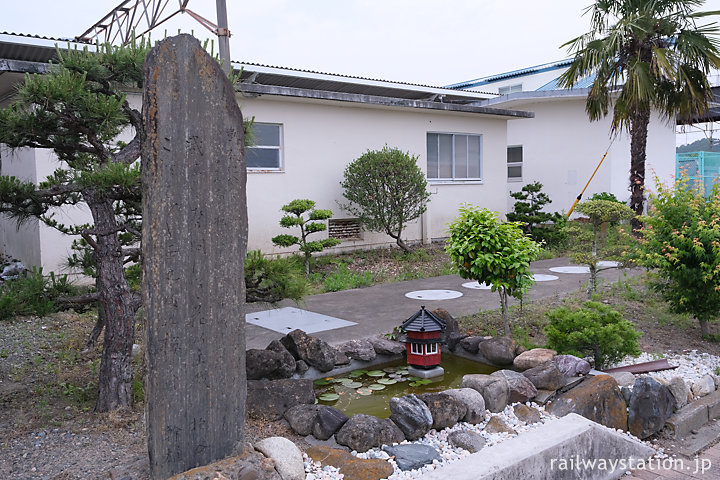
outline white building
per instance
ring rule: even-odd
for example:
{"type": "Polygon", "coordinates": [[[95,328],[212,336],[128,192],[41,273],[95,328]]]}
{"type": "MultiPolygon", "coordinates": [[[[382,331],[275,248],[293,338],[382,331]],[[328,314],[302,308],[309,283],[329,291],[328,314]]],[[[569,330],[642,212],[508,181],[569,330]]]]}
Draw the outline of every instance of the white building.
{"type": "MultiPolygon", "coordinates": [[[[417,156],[420,168],[427,173],[431,198],[427,214],[406,228],[403,235],[409,242],[428,242],[446,237],[446,229],[463,203],[478,204],[505,215],[513,203],[507,192],[520,190],[523,184],[539,180],[553,200],[552,210],[567,210],[609,145],[609,120],[591,124],[584,114],[584,91],[537,91],[561,73],[562,62],[542,68],[492,77],[441,88],[248,64],[233,64],[244,68],[237,98],[244,115],[255,119],[255,146],[247,150],[249,234],[248,249],[260,249],[265,253],[284,253],[289,250],[274,247],[269,239],[285,231],[279,225],[282,205],[296,198],[310,198],[336,214],[329,224],[329,235],[344,237],[339,249],[377,246],[393,243],[386,235],[360,231],[338,204],[343,199],[340,184],[346,165],[367,151],[390,145],[417,156]],[[509,86],[512,93],[499,96],[496,91],[509,86]]],[[[33,220],[17,230],[13,221],[0,218],[2,253],[48,270],[61,271],[71,240],[33,220]]],[[[0,33],[0,107],[6,106],[12,97],[13,85],[22,80],[24,72],[44,72],[57,40],[0,33]]],[[[626,199],[629,162],[629,139],[622,137],[616,141],[585,196],[606,190],[626,199]]],[[[58,166],[51,152],[23,150],[12,153],[1,149],[2,173],[38,182],[58,166]]],[[[674,168],[674,126],[653,122],[649,142],[648,161],[664,179],[674,168]]],[[[82,224],[87,213],[78,210],[60,213],[82,224]]],[[[132,101],[140,102],[137,92],[132,101]]]]}

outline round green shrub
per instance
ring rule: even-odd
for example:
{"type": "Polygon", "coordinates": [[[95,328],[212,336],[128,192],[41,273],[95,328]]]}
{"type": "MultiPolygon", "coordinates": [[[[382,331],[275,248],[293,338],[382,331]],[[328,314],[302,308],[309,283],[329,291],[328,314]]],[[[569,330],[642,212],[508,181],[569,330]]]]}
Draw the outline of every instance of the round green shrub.
{"type": "Polygon", "coordinates": [[[642,334],[636,330],[633,324],[622,317],[620,313],[609,306],[596,302],[586,302],[583,307],[576,310],[572,310],[566,307],[560,307],[547,312],[550,323],[543,329],[548,341],[548,346],[561,354],[569,354],[581,357],[591,353],[595,361],[595,369],[601,369],[610,364],[618,361],[627,355],[635,356],[640,354],[638,339],[642,334]]]}

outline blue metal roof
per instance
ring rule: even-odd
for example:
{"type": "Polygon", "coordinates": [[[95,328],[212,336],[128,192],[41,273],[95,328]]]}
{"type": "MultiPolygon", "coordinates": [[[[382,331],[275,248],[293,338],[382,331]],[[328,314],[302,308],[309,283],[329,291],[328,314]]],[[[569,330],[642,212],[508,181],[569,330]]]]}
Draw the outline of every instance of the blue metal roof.
{"type": "MultiPolygon", "coordinates": [[[[596,74],[594,73],[576,82],[573,88],[576,89],[583,88],[587,88],[591,87],[595,79],[596,74]]],[[[537,89],[536,91],[561,90],[565,88],[559,85],[559,76],[546,84],[537,89]]]]}
{"type": "Polygon", "coordinates": [[[449,85],[445,88],[458,89],[463,89],[472,88],[511,78],[518,77],[549,71],[563,69],[567,67],[572,63],[572,59],[565,59],[565,60],[543,64],[535,66],[512,71],[490,76],[480,78],[459,83],[449,85]]]}

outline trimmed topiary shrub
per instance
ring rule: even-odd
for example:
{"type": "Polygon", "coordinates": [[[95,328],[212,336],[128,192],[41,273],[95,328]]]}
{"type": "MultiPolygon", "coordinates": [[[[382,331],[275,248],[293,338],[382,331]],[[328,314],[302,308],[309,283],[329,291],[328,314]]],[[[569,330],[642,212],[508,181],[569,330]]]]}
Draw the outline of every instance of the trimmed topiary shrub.
{"type": "Polygon", "coordinates": [[[543,329],[548,341],[548,347],[555,350],[560,354],[569,354],[581,357],[591,354],[595,361],[595,368],[600,369],[629,355],[640,355],[638,339],[641,335],[630,321],[623,318],[621,314],[609,306],[596,302],[586,302],[583,307],[576,310],[572,310],[566,307],[560,307],[547,312],[550,323],[543,329]]]}

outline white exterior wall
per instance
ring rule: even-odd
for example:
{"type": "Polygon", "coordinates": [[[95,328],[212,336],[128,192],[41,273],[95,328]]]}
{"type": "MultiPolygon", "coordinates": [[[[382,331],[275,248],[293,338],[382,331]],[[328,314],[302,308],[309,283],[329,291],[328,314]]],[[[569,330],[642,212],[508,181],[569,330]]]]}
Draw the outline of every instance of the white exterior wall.
{"type": "MultiPolygon", "coordinates": [[[[508,180],[508,192],[519,191],[525,184],[540,181],[544,186],[543,191],[550,196],[552,203],[545,208],[549,211],[567,211],[590,177],[610,144],[610,117],[590,123],[584,109],[585,98],[575,98],[529,103],[520,105],[514,104],[512,108],[534,111],[535,119],[521,121],[513,120],[508,123],[508,145],[523,145],[523,181],[508,180]]],[[[622,202],[629,199],[630,136],[624,132],[614,140],[606,158],[583,195],[583,199],[589,199],[594,193],[611,192],[622,202]]],[[[649,128],[646,165],[647,175],[646,184],[648,189],[655,190],[655,176],[662,182],[672,182],[675,165],[675,143],[674,126],[653,115],[649,128]]],[[[507,208],[511,211],[515,200],[508,196],[507,208]]]]}
{"type": "MultiPolygon", "coordinates": [[[[71,252],[71,246],[73,238],[45,225],[35,218],[30,219],[17,229],[14,221],[3,214],[0,218],[0,228],[2,243],[2,254],[20,260],[28,267],[41,267],[45,273],[54,272],[64,274],[76,273],[68,270],[66,264],[71,252]]],[[[38,183],[54,172],[61,164],[51,150],[22,148],[14,151],[2,149],[2,174],[14,176],[22,180],[38,183]]],[[[55,213],[54,218],[60,223],[68,225],[83,224],[91,221],[89,210],[83,205],[52,209],[48,213],[55,213]]]]}
{"type": "MultiPolygon", "coordinates": [[[[368,150],[380,149],[384,146],[396,147],[419,157],[418,162],[422,170],[426,170],[426,132],[483,134],[483,181],[470,184],[430,184],[429,189],[432,194],[426,219],[429,236],[433,238],[446,237],[447,224],[456,217],[459,206],[464,203],[479,204],[505,214],[505,158],[507,122],[504,118],[474,114],[442,112],[405,108],[397,108],[263,96],[259,98],[242,98],[240,102],[244,117],[255,117],[255,122],[283,124],[283,171],[276,173],[248,173],[248,187],[249,249],[260,249],[265,253],[283,253],[291,250],[274,247],[270,240],[275,235],[292,232],[279,226],[282,205],[296,198],[307,198],[317,201],[317,207],[334,210],[334,218],[350,218],[337,204],[343,200],[340,184],[345,166],[368,150]]],[[[338,248],[384,244],[394,242],[385,234],[364,232],[362,242],[345,242],[338,248]]],[[[409,241],[422,241],[422,219],[407,226],[402,236],[409,241]]]]}
{"type": "Polygon", "coordinates": [[[496,81],[470,88],[471,90],[492,93],[498,93],[499,88],[521,84],[522,86],[522,91],[534,91],[539,89],[562,74],[566,69],[555,69],[531,75],[518,76],[496,81]]]}

